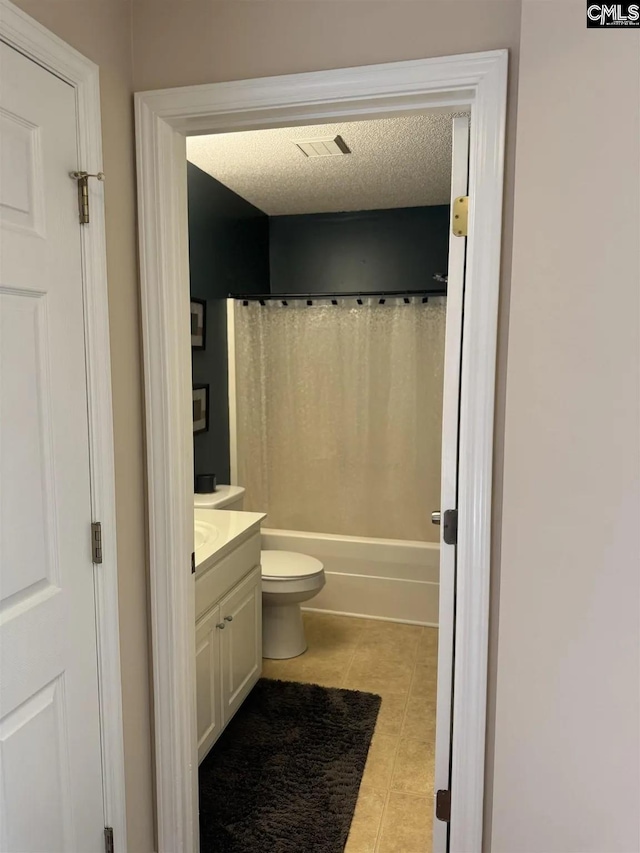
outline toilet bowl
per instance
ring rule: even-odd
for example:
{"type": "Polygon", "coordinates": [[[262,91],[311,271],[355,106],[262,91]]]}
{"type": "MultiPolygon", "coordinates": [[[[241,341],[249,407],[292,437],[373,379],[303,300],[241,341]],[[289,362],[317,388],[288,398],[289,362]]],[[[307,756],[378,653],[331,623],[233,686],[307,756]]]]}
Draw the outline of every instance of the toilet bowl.
{"type": "MultiPolygon", "coordinates": [[[[313,598],[325,585],[324,565],[314,557],[296,552],[264,549],[261,553],[263,617],[262,621],[263,657],[274,659],[288,659],[304,653],[307,647],[300,604],[313,598]]],[[[220,485],[214,493],[194,495],[194,504],[196,508],[243,511],[244,488],[239,486],[220,485]]]]}
{"type": "Polygon", "coordinates": [[[307,649],[300,604],[312,598],[321,590],[325,583],[323,563],[313,557],[295,552],[275,550],[263,550],[261,554],[263,617],[263,656],[272,659],[288,659],[302,654],[307,649]]]}

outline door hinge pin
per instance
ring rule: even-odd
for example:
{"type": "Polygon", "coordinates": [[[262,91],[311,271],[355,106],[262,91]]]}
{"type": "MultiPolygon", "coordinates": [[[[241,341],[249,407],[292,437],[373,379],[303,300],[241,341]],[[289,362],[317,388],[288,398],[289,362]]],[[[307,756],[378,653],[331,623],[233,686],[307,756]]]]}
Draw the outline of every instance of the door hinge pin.
{"type": "Polygon", "coordinates": [[[92,561],[95,564],[102,564],[102,539],[101,522],[93,522],[91,525],[91,539],[92,561]]]}
{"type": "Polygon", "coordinates": [[[114,839],[113,828],[109,827],[105,827],[104,831],[105,847],[105,853],[114,853],[114,839]]]}
{"type": "Polygon", "coordinates": [[[450,822],[451,816],[451,791],[447,789],[445,790],[438,790],[436,793],[436,818],[441,821],[446,822],[450,822]]]}
{"type": "Polygon", "coordinates": [[[452,212],[452,231],[455,236],[464,237],[468,237],[468,218],[469,196],[460,196],[454,200],[452,212]]]}
{"type": "Polygon", "coordinates": [[[74,171],[69,173],[70,177],[77,182],[78,192],[79,218],[80,224],[87,224],[90,220],[88,185],[88,178],[93,177],[100,181],[104,181],[105,177],[104,172],[99,172],[95,174],[91,174],[84,171],[74,171]]]}

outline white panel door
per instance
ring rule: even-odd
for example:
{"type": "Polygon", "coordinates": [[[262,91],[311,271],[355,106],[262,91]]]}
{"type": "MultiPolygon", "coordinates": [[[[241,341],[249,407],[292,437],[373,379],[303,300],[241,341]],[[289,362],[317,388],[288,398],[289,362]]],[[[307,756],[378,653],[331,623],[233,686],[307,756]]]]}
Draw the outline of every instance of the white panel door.
{"type": "Polygon", "coordinates": [[[261,570],[258,566],[220,602],[221,632],[221,653],[223,682],[222,691],[224,725],[231,718],[260,676],[262,665],[262,609],[261,570]]]}
{"type": "Polygon", "coordinates": [[[0,849],[5,853],[72,851],[92,853],[105,849],[93,570],[90,546],[90,482],[81,257],[76,187],[68,173],[78,168],[75,89],[9,47],[0,43],[0,751],[0,849]]]}
{"type": "MultiPolygon", "coordinates": [[[[444,511],[458,509],[458,445],[462,330],[466,253],[466,238],[454,236],[450,227],[448,270],[443,409],[441,496],[441,514],[444,520],[444,511]]],[[[451,789],[450,766],[452,719],[452,687],[455,640],[456,547],[444,542],[444,527],[441,527],[440,552],[439,629],[436,725],[436,743],[434,792],[451,789]]],[[[466,195],[468,186],[469,122],[468,117],[453,118],[452,156],[451,209],[455,198],[466,195]]],[[[438,820],[434,813],[433,834],[433,853],[444,853],[448,848],[448,823],[438,820]]]]}
{"type": "Polygon", "coordinates": [[[220,624],[220,608],[216,606],[200,619],[196,626],[196,678],[198,761],[202,761],[222,730],[221,670],[220,653],[220,624]]]}

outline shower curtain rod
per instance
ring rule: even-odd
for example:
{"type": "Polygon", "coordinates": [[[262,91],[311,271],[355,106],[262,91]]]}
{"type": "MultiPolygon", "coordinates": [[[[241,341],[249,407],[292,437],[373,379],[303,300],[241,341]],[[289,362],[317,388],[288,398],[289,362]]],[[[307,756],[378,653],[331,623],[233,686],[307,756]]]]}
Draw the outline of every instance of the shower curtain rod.
{"type": "Polygon", "coordinates": [[[387,292],[383,291],[357,292],[327,292],[305,293],[277,293],[255,294],[229,294],[229,298],[240,300],[244,302],[257,301],[262,303],[275,300],[284,302],[304,299],[309,300],[318,300],[329,299],[335,301],[339,299],[353,299],[375,297],[382,299],[420,297],[424,298],[440,296],[446,296],[446,290],[441,289],[437,290],[412,290],[387,292]]]}

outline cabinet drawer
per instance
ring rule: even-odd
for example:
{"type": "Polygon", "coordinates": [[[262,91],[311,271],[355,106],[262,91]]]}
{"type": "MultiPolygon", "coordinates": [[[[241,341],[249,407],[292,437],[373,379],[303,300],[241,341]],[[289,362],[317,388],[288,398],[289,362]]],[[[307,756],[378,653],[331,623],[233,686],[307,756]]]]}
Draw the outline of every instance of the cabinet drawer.
{"type": "Polygon", "coordinates": [[[223,596],[255,567],[259,565],[261,541],[259,532],[257,532],[201,575],[196,577],[195,588],[195,615],[196,621],[214,604],[220,600],[223,596]]]}

